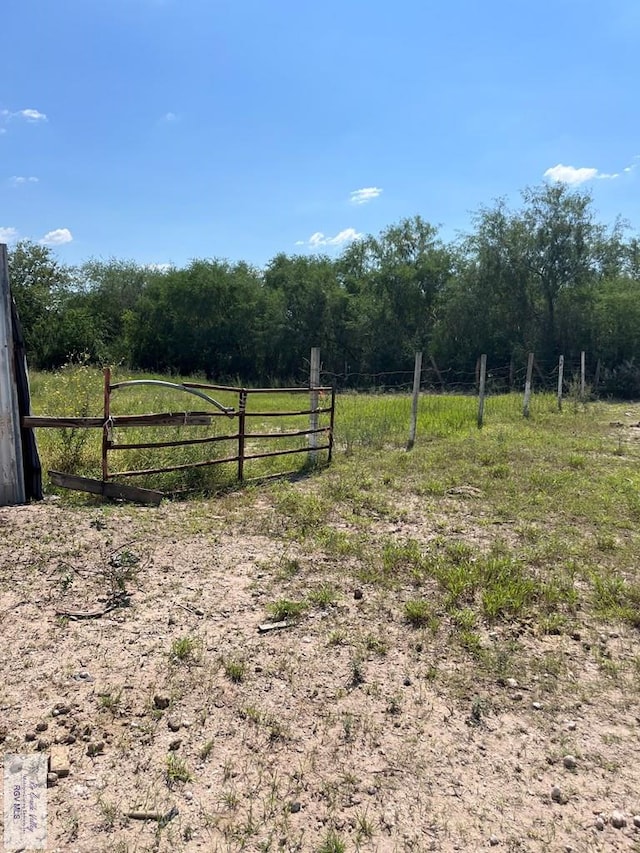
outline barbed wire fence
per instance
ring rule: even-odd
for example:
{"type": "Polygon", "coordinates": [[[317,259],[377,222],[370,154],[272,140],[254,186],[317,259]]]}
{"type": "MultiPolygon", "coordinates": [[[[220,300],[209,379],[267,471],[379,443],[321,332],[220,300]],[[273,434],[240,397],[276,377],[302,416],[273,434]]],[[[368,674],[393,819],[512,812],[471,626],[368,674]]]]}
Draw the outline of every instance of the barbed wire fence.
{"type": "MultiPolygon", "coordinates": [[[[345,406],[347,400],[360,422],[360,430],[366,442],[368,420],[372,441],[375,433],[381,443],[386,435],[393,445],[398,443],[401,434],[405,435],[407,450],[414,446],[419,421],[421,431],[426,430],[432,435],[446,428],[447,417],[451,421],[450,428],[475,422],[480,429],[498,409],[491,401],[499,398],[500,417],[530,418],[545,412],[560,411],[567,402],[579,407],[599,395],[602,371],[599,361],[591,362],[583,351],[577,358],[560,357],[552,363],[537,359],[533,352],[520,361],[513,358],[508,364],[492,364],[485,355],[479,355],[474,370],[440,367],[429,354],[416,353],[413,367],[407,364],[407,369],[366,373],[352,371],[336,372],[320,369],[320,384],[336,386],[345,406]],[[444,399],[457,397],[451,416],[444,416],[444,399]],[[372,394],[377,396],[377,403],[374,409],[367,400],[372,394]],[[405,402],[400,407],[389,402],[399,397],[405,402]],[[388,402],[381,401],[378,395],[384,395],[388,402]],[[399,423],[399,409],[403,423],[399,423]]],[[[340,418],[336,427],[340,432],[340,418]]]]}

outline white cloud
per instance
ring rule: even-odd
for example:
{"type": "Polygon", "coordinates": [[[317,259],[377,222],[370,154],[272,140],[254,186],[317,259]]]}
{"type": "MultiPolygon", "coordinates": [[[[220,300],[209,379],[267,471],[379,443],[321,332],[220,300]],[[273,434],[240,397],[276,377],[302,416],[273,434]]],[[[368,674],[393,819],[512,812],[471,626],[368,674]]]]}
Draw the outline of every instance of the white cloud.
{"type": "Polygon", "coordinates": [[[0,243],[10,243],[18,241],[19,235],[17,229],[10,227],[0,227],[0,243]]]}
{"type": "MultiPolygon", "coordinates": [[[[578,185],[593,180],[612,180],[620,177],[620,173],[608,173],[600,172],[597,168],[589,167],[584,167],[578,168],[561,164],[557,165],[546,170],[543,176],[557,182],[573,185],[578,185]]],[[[631,170],[628,168],[624,168],[624,173],[631,170]]]]}
{"type": "Polygon", "coordinates": [[[562,163],[557,165],[544,171],[544,176],[554,181],[575,185],[577,185],[593,179],[597,176],[598,172],[597,168],[576,168],[572,166],[564,166],[562,163]]]}
{"type": "Polygon", "coordinates": [[[623,170],[624,173],[631,173],[637,169],[640,162],[640,155],[635,155],[632,162],[627,166],[623,170]]]}
{"type": "Polygon", "coordinates": [[[39,182],[39,178],[32,176],[27,177],[21,176],[14,176],[9,179],[12,186],[16,187],[27,184],[31,184],[39,182]]]}
{"type": "Polygon", "coordinates": [[[162,118],[163,122],[170,123],[178,121],[178,117],[175,113],[171,112],[166,112],[162,118]]]}
{"type": "Polygon", "coordinates": [[[352,228],[346,228],[331,238],[320,232],[316,232],[312,234],[308,241],[296,241],[296,245],[307,245],[314,249],[326,246],[340,246],[345,244],[354,240],[360,239],[363,235],[352,228]]]}
{"type": "Polygon", "coordinates": [[[65,228],[56,229],[46,233],[42,239],[38,241],[44,245],[53,246],[63,245],[72,241],[73,237],[69,229],[65,228]]]}
{"type": "Polygon", "coordinates": [[[361,205],[369,202],[380,196],[383,191],[381,188],[375,187],[367,187],[350,192],[350,201],[352,204],[361,205]]]}
{"type": "Polygon", "coordinates": [[[37,122],[42,121],[46,122],[48,120],[46,115],[42,113],[35,109],[27,108],[12,114],[23,118],[30,122],[37,122]]]}

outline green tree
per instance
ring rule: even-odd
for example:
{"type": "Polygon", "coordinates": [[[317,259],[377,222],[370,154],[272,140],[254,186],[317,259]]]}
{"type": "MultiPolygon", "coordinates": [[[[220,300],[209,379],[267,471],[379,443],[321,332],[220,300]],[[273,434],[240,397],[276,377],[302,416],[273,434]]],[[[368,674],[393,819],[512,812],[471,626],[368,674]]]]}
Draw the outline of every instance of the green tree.
{"type": "Polygon", "coordinates": [[[72,271],[58,262],[49,248],[29,241],[20,241],[9,253],[9,272],[11,291],[15,301],[25,340],[27,357],[32,365],[40,367],[52,366],[50,355],[52,339],[55,335],[60,316],[72,279],[72,271]]]}

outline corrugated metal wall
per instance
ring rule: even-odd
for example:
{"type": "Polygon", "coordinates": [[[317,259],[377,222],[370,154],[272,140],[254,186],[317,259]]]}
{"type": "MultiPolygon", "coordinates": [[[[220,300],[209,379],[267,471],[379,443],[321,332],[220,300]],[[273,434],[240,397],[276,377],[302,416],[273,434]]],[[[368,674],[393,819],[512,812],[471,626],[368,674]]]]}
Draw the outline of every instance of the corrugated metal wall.
{"type": "Polygon", "coordinates": [[[26,498],[25,489],[19,410],[16,381],[12,322],[11,317],[11,300],[9,287],[7,246],[0,243],[0,506],[24,503],[26,498]]]}

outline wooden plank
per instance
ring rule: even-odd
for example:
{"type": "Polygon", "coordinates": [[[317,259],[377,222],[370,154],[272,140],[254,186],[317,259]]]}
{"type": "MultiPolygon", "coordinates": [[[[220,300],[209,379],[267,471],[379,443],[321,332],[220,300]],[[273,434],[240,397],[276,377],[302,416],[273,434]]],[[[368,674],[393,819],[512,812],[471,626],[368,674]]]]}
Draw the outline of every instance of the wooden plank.
{"type": "MultiPolygon", "coordinates": [[[[167,413],[113,416],[111,420],[111,427],[125,428],[149,426],[210,426],[213,417],[229,417],[220,412],[205,413],[201,412],[187,412],[185,413],[167,413]]],[[[27,428],[103,428],[104,422],[104,417],[66,417],[38,416],[30,415],[22,418],[22,427],[27,428]]]]}
{"type": "Polygon", "coordinates": [[[22,426],[29,429],[38,428],[98,428],[102,429],[104,422],[103,417],[58,417],[29,415],[22,418],[22,426]]]}
{"type": "Polygon", "coordinates": [[[295,626],[296,622],[292,621],[283,620],[278,622],[270,623],[263,623],[258,626],[258,631],[261,633],[266,633],[277,630],[281,630],[290,628],[295,626]]]}
{"type": "Polygon", "coordinates": [[[155,505],[158,505],[165,495],[161,492],[122,484],[97,480],[50,470],[49,476],[53,484],[63,488],[78,490],[111,498],[118,498],[155,505]]]}

